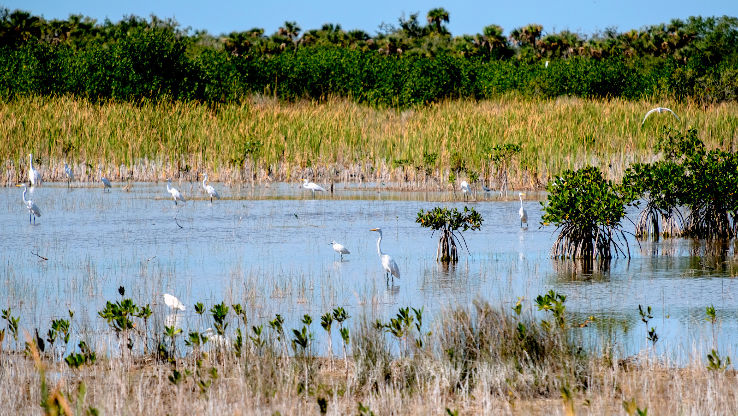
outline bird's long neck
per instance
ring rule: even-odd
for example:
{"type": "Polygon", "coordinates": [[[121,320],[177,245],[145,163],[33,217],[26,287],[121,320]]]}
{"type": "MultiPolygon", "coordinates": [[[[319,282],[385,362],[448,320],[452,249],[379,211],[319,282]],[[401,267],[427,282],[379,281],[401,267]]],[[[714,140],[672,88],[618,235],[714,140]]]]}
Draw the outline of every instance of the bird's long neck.
{"type": "Polygon", "coordinates": [[[521,208],[523,208],[523,197],[521,196],[519,196],[520,200],[521,208]]]}
{"type": "Polygon", "coordinates": [[[29,161],[30,169],[32,170],[33,168],[32,155],[29,154],[29,161]]]}
{"type": "Polygon", "coordinates": [[[23,202],[27,204],[28,200],[27,202],[25,195],[26,197],[27,188],[24,187],[24,188],[22,196],[23,202]]]}
{"type": "Polygon", "coordinates": [[[383,254],[381,248],[382,233],[380,231],[379,236],[377,242],[377,247],[378,255],[381,257],[383,254]]]}
{"type": "Polygon", "coordinates": [[[167,182],[167,191],[171,191],[170,182],[167,182]]]}
{"type": "Polygon", "coordinates": [[[205,187],[206,189],[206,183],[208,180],[207,176],[205,176],[202,183],[204,189],[205,187]]]}

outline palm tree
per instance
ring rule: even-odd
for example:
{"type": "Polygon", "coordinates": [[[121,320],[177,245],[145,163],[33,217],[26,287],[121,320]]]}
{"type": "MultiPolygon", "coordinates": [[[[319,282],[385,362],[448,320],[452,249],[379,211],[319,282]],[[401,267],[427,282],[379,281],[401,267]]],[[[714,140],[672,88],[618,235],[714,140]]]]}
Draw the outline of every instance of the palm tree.
{"type": "Polygon", "coordinates": [[[442,22],[449,23],[449,12],[442,8],[435,8],[428,11],[427,18],[428,24],[434,27],[437,33],[447,33],[446,28],[442,26],[442,22]]]}

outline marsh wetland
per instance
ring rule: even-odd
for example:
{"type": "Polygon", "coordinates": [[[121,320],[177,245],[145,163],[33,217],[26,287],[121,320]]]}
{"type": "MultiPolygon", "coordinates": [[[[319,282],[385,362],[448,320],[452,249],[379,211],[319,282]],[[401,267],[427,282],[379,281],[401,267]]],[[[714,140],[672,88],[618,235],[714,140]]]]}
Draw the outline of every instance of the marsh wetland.
{"type": "MultiPolygon", "coordinates": [[[[629,240],[631,257],[615,258],[607,269],[582,270],[577,262],[550,258],[555,228],[541,225],[541,193],[527,193],[528,227],[519,226],[517,198],[479,191],[466,202],[460,192],[396,192],[390,184],[336,184],[333,193],[312,194],[295,183],[229,186],[214,182],[222,198],[211,203],[198,182],[174,182],[189,201],[175,205],[162,183],[134,183],[127,192],[116,182],[111,192],[83,183],[46,183],[29,194],[43,212],[35,225],[29,224],[19,188],[0,188],[0,223],[4,224],[1,245],[0,305],[18,317],[21,331],[46,333],[52,321],[68,317],[74,311],[70,343],[57,342],[51,362],[58,366],[83,340],[101,360],[116,360],[127,357],[120,337],[99,314],[109,301],[120,300],[119,287],[139,306],[149,304],[153,312],[146,325],[150,334],[164,334],[168,326],[182,329],[168,360],[191,360],[193,352],[186,340],[189,331],[201,332],[215,324],[193,306],[201,301],[207,310],[221,302],[231,308],[223,334],[230,344],[243,331],[244,345],[249,345],[257,326],[267,327],[277,314],[283,318],[283,330],[304,327],[305,314],[312,316],[310,349],[312,357],[343,357],[341,335],[335,326],[329,342],[319,316],[340,306],[351,317],[344,323],[354,337],[376,321],[389,322],[405,306],[422,310],[423,320],[417,336],[440,336],[449,317],[460,310],[475,310],[482,301],[504,315],[526,316],[534,321],[546,318],[547,310],[536,307],[536,297],[551,291],[564,295],[569,332],[567,339],[594,356],[606,355],[613,360],[643,360],[642,364],[687,369],[705,367],[706,355],[716,348],[722,356],[734,356],[738,326],[736,266],[733,245],[716,248],[703,242],[687,239],[629,240]],[[485,218],[481,230],[466,233],[457,264],[441,265],[435,259],[437,237],[414,222],[417,211],[437,205],[474,208],[485,218]],[[402,277],[387,283],[377,254],[375,226],[384,229],[383,250],[395,257],[402,277]],[[161,300],[164,293],[176,295],[187,308],[174,314],[161,300]],[[329,243],[334,239],[352,251],[341,260],[329,243]],[[650,323],[643,324],[638,307],[652,307],[650,323]],[[712,322],[705,316],[708,305],[715,308],[718,318],[712,322]],[[243,308],[243,320],[231,310],[236,304],[243,308]],[[646,336],[655,327],[657,342],[646,336]]],[[[394,343],[385,340],[387,353],[399,360],[410,357],[407,332],[394,343]]],[[[131,351],[153,350],[166,336],[138,339],[131,351]]],[[[6,330],[3,351],[23,351],[23,338],[14,341],[6,330]]],[[[289,342],[270,331],[274,348],[282,357],[289,342]]],[[[270,413],[281,408],[277,401],[255,413],[270,413]]],[[[306,353],[293,344],[288,355],[295,359],[306,353]]],[[[349,344],[348,354],[360,354],[361,344],[349,344]]],[[[471,409],[494,409],[480,404],[472,400],[471,409]]],[[[114,413],[130,404],[105,408],[114,413]]],[[[635,221],[637,211],[631,209],[627,216],[635,221]]],[[[353,408],[345,403],[332,410],[353,408]]],[[[389,403],[374,406],[387,411],[389,403]]],[[[311,406],[319,394],[311,392],[311,406]]],[[[295,370],[298,385],[302,372],[295,370]]],[[[606,400],[603,409],[613,409],[606,400]]]]}

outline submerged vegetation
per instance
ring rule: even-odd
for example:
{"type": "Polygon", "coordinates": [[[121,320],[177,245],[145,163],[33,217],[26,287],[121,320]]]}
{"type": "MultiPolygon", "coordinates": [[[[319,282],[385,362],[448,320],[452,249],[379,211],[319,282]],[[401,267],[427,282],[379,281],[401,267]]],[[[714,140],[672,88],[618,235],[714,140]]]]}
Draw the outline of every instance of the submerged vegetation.
{"type": "MultiPolygon", "coordinates": [[[[683,370],[669,369],[646,357],[628,361],[618,359],[609,348],[599,353],[582,349],[581,335],[597,317],[589,317],[581,324],[566,311],[566,295],[551,291],[536,298],[537,314],[521,297],[511,309],[502,309],[477,300],[472,306],[448,309],[428,325],[422,309],[402,308],[387,320],[362,317],[355,322],[340,306],[330,310],[320,319],[329,338],[332,321],[338,322],[343,343],[343,362],[334,367],[332,353],[320,356],[310,314],[303,317],[298,327],[288,331],[280,314],[265,324],[249,320],[241,304],[214,304],[209,310],[201,303],[194,304],[199,322],[193,327],[166,326],[160,327],[132,325],[133,329],[123,336],[120,325],[111,325],[109,334],[72,334],[80,339],[80,353],[69,347],[46,348],[42,338],[27,336],[22,355],[17,347],[0,349],[0,363],[14,371],[0,371],[0,392],[6,400],[6,411],[26,413],[43,409],[46,414],[60,414],[76,407],[78,414],[124,413],[153,405],[151,414],[221,413],[252,406],[262,412],[292,412],[299,409],[326,414],[367,413],[437,413],[446,409],[472,413],[492,411],[551,411],[559,406],[588,413],[613,414],[625,400],[657,412],[719,411],[734,408],[732,388],[736,383],[735,374],[727,370],[731,359],[712,349],[704,366],[699,359],[683,370]],[[95,352],[108,338],[113,348],[102,354],[95,352]],[[28,385],[27,389],[10,388],[11,383],[28,385]],[[640,388],[646,380],[653,389],[640,388]],[[671,400],[662,400],[667,391],[671,400]]],[[[121,292],[121,300],[109,301],[99,315],[109,322],[127,322],[133,315],[111,305],[126,305],[126,311],[146,310],[121,292]]],[[[646,325],[653,316],[650,308],[639,309],[646,325]]],[[[714,324],[719,317],[714,307],[707,307],[707,314],[714,324]]],[[[651,328],[648,340],[656,341],[655,329],[651,328]]]]}

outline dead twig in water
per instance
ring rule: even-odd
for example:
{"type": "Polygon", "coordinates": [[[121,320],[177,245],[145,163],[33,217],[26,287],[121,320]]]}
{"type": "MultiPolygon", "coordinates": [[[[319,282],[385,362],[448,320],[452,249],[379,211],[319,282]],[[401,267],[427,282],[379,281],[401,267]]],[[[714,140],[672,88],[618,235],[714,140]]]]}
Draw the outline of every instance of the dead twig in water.
{"type": "Polygon", "coordinates": [[[44,261],[48,261],[48,258],[44,257],[39,255],[38,252],[35,252],[31,251],[31,255],[32,254],[38,257],[42,260],[44,261]]]}
{"type": "Polygon", "coordinates": [[[177,217],[175,215],[174,219],[177,226],[181,229],[183,229],[183,226],[179,224],[177,217]]]}

